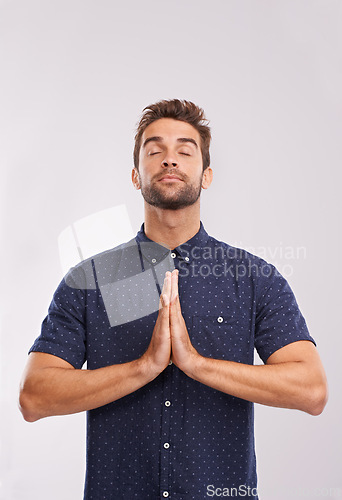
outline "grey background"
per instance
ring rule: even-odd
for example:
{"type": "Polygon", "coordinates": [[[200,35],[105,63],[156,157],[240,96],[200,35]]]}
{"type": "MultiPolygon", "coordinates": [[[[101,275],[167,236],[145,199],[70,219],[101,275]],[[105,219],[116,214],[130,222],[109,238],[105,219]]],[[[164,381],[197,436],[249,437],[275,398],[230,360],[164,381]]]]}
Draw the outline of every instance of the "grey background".
{"type": "Polygon", "coordinates": [[[130,182],[134,128],[143,107],[162,98],[183,98],[192,100],[204,108],[213,128],[212,163],[215,176],[212,186],[202,197],[202,219],[208,232],[219,239],[250,249],[278,265],[290,282],[325,365],[330,387],[330,400],[323,414],[316,418],[297,411],[256,406],[256,436],[260,497],[264,500],[328,497],[341,498],[341,370],[339,362],[341,347],[340,311],[341,297],[340,235],[341,101],[341,35],[342,5],[341,1],[179,0],[168,1],[0,0],[0,28],[1,294],[1,401],[0,500],[74,500],[82,497],[85,461],[85,415],[50,418],[31,424],[24,422],[17,408],[17,388],[29,348],[38,333],[53,293],[61,277],[57,243],[59,232],[76,220],[112,206],[125,203],[135,232],[143,220],[142,196],[134,190],[130,182]],[[286,248],[293,249],[293,257],[284,254],[286,248]],[[296,249],[304,247],[306,252],[296,255],[296,249]]]}

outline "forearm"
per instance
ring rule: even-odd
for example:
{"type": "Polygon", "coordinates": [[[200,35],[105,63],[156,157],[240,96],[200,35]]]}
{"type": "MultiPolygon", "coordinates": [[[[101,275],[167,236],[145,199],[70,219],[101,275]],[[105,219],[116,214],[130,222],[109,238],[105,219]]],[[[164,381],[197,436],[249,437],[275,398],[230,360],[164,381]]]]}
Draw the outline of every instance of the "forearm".
{"type": "Polygon", "coordinates": [[[149,382],[156,376],[144,366],[140,359],[131,362],[109,366],[93,370],[86,370],[55,367],[45,367],[37,370],[23,381],[20,393],[20,406],[25,419],[29,421],[34,421],[47,416],[71,414],[96,408],[107,404],[135,391],[149,382]]]}
{"type": "MultiPolygon", "coordinates": [[[[139,389],[157,377],[169,364],[171,352],[171,346],[169,326],[168,300],[160,303],[161,306],[148,348],[141,357],[130,362],[112,365],[92,370],[75,369],[70,363],[56,356],[39,352],[31,352],[24,372],[20,389],[19,406],[26,421],[34,421],[47,416],[69,414],[89,410],[103,406],[127,395],[139,389]]],[[[167,283],[163,287],[164,292],[170,288],[170,276],[168,276],[167,283]]]]}
{"type": "Polygon", "coordinates": [[[322,399],[320,394],[321,388],[321,381],[308,371],[307,364],[301,360],[269,365],[250,365],[230,361],[207,358],[198,356],[187,374],[192,378],[204,384],[231,395],[256,403],[278,407],[298,409],[315,415],[321,413],[322,399]]]}

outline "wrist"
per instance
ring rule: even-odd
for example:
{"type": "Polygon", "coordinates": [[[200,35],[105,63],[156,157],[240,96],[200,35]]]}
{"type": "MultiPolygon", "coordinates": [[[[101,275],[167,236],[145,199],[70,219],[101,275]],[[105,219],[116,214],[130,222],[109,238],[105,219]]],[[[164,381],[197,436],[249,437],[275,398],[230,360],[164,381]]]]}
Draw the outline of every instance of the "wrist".
{"type": "Polygon", "coordinates": [[[145,353],[145,354],[138,359],[136,361],[140,377],[146,381],[146,383],[147,383],[153,380],[160,374],[163,369],[162,369],[156,365],[150,357],[145,353]]]}
{"type": "Polygon", "coordinates": [[[182,370],[186,375],[195,380],[199,381],[201,372],[203,371],[203,369],[205,362],[206,358],[198,353],[196,349],[193,349],[192,353],[191,354],[188,359],[188,361],[186,365],[182,370]]]}

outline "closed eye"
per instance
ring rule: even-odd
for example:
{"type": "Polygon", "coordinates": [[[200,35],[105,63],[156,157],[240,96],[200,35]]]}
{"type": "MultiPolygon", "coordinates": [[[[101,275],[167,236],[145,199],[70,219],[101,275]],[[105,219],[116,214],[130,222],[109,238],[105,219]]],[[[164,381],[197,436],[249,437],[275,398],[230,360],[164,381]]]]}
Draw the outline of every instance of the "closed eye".
{"type": "Polygon", "coordinates": [[[150,156],[162,153],[159,151],[155,152],[150,152],[149,155],[150,156]]]}

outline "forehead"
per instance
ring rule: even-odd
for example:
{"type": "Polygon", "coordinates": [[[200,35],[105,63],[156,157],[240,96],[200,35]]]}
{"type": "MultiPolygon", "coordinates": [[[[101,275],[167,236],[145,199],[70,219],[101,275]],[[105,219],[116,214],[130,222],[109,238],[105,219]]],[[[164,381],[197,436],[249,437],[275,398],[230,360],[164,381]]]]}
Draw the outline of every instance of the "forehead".
{"type": "Polygon", "coordinates": [[[194,139],[200,146],[200,134],[193,126],[186,122],[169,118],[161,118],[148,125],[145,130],[142,136],[142,145],[148,137],[159,136],[166,140],[177,140],[177,138],[186,137],[194,139]]]}

